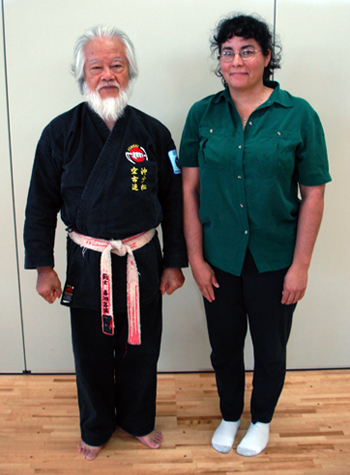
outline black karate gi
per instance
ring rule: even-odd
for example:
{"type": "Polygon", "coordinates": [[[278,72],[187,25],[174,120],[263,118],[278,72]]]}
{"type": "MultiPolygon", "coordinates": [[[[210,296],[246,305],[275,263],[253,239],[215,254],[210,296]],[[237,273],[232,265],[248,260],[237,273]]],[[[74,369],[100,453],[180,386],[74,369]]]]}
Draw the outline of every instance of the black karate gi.
{"type": "Polygon", "coordinates": [[[113,338],[101,332],[100,265],[100,253],[81,248],[67,237],[67,276],[63,295],[71,308],[73,350],[75,359],[83,441],[90,445],[102,445],[110,438],[117,424],[133,435],[140,436],[148,434],[154,429],[156,378],[156,365],[159,355],[161,328],[161,298],[159,290],[160,277],[163,267],[181,268],[187,266],[187,260],[182,225],[181,176],[177,167],[175,146],[168,130],[157,120],[130,106],[116,123],[111,133],[103,121],[85,102],[53,120],[44,130],[38,143],[28,197],[24,230],[25,256],[25,268],[29,269],[44,266],[54,266],[53,248],[58,211],[66,225],[79,233],[96,238],[111,239],[123,239],[162,225],[164,247],[162,256],[157,236],[147,245],[134,252],[139,272],[141,317],[141,346],[127,346],[126,285],[126,258],[112,254],[113,294],[116,334],[113,338]],[[64,293],[67,285],[74,293],[64,293]],[[117,384],[115,393],[114,370],[117,384]]]}

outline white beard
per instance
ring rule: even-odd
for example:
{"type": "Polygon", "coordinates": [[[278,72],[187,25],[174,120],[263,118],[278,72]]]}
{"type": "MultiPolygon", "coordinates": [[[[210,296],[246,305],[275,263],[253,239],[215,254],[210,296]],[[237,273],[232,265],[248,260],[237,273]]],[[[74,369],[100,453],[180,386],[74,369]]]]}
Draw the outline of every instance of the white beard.
{"type": "Polygon", "coordinates": [[[102,99],[99,93],[89,89],[86,83],[84,83],[83,90],[84,96],[87,102],[91,108],[95,112],[105,121],[111,121],[115,122],[123,115],[124,111],[132,92],[132,89],[130,85],[125,89],[121,90],[119,85],[115,84],[119,89],[119,93],[116,98],[112,97],[104,99],[102,99]]]}

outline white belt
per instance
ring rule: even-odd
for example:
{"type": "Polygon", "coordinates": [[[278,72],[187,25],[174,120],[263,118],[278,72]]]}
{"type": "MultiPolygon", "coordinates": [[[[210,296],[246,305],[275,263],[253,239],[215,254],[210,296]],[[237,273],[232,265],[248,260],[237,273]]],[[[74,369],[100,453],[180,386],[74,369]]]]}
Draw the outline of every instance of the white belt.
{"type": "Polygon", "coordinates": [[[100,272],[101,294],[102,332],[109,335],[114,335],[114,323],[113,312],[112,289],[111,252],[116,254],[121,257],[127,255],[127,303],[128,325],[128,343],[134,345],[141,345],[141,339],[140,317],[139,296],[139,283],[137,267],[133,251],[142,247],[151,241],[155,234],[155,228],[123,240],[107,240],[94,238],[82,235],[74,231],[69,230],[68,235],[74,242],[82,247],[102,253],[101,257],[100,272]]]}

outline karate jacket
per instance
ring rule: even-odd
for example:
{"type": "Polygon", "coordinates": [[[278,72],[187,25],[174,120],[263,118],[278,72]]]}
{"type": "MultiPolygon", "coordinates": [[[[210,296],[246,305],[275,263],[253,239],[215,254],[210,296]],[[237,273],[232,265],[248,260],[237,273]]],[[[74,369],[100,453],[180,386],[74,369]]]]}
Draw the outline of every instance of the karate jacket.
{"type": "MultiPolygon", "coordinates": [[[[67,227],[87,236],[106,239],[123,239],[162,225],[163,244],[163,256],[157,236],[147,245],[134,252],[140,276],[140,305],[151,302],[159,288],[159,278],[164,267],[178,268],[188,266],[182,224],[182,205],[181,172],[177,165],[177,157],[175,145],[167,128],[157,120],[131,106],[127,106],[122,117],[118,119],[111,132],[102,119],[84,102],[54,119],[43,131],[37,147],[28,196],[24,229],[25,259],[25,269],[31,269],[43,266],[54,266],[53,251],[58,212],[67,227]]],[[[69,306],[100,310],[100,252],[82,249],[67,237],[67,269],[66,284],[74,289],[69,306]]],[[[112,254],[113,298],[115,311],[126,311],[126,258],[112,254]]]]}

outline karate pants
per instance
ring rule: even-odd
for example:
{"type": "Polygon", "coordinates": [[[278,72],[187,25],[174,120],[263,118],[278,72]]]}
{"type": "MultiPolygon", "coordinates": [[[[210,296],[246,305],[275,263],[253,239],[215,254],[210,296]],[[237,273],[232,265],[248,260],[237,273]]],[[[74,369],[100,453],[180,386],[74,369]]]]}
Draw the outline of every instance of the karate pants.
{"type": "Polygon", "coordinates": [[[211,303],[204,299],[210,343],[212,348],[211,361],[215,372],[222,416],[225,421],[238,421],[243,413],[245,380],[244,347],[248,321],[254,349],[254,366],[253,387],[251,401],[251,417],[253,423],[260,422],[267,423],[271,421],[284,384],[286,368],[286,348],[292,324],[292,318],[296,305],[281,305],[284,276],[289,268],[271,272],[259,273],[248,250],[241,276],[235,276],[218,269],[212,265],[221,288],[215,289],[215,300],[211,303]]]}
{"type": "Polygon", "coordinates": [[[128,433],[135,436],[145,436],[154,430],[156,407],[157,363],[159,355],[162,329],[162,300],[159,292],[159,298],[147,305],[141,306],[141,345],[135,346],[127,344],[127,333],[128,329],[126,313],[115,313],[115,336],[102,334],[100,312],[76,308],[71,308],[71,322],[73,350],[75,361],[81,434],[82,440],[89,445],[100,446],[106,443],[118,426],[128,433]]]}

